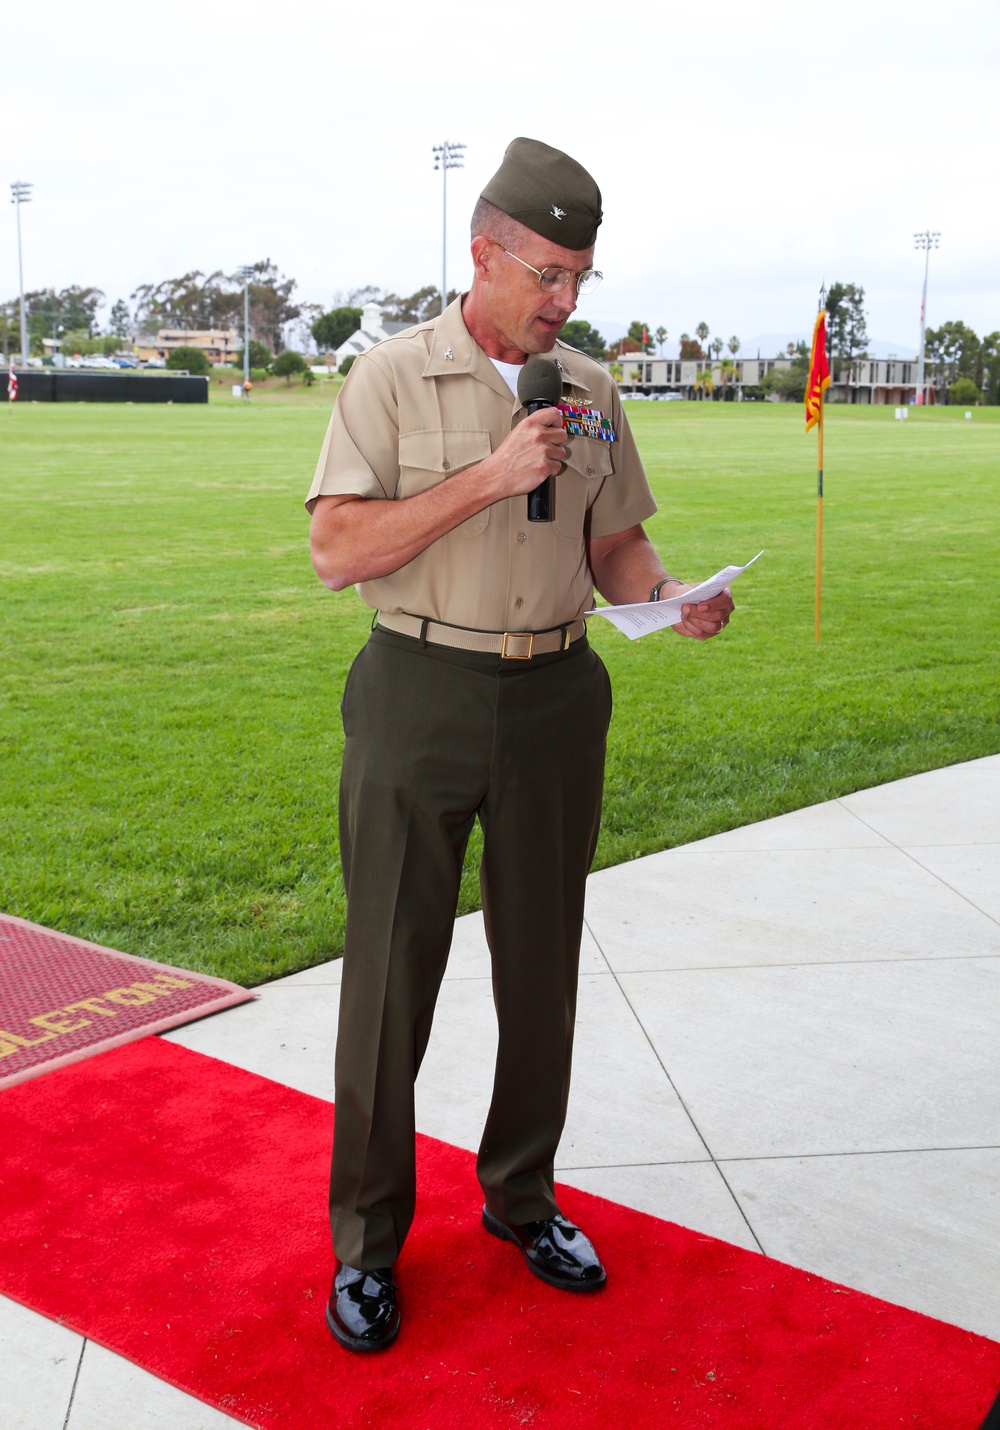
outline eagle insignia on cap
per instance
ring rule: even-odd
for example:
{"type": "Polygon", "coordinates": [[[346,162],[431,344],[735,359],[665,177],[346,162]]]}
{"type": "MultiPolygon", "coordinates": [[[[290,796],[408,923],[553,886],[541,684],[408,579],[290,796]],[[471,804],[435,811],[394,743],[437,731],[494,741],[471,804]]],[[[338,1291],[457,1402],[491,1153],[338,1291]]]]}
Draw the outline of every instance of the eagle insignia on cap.
{"type": "Polygon", "coordinates": [[[483,200],[547,240],[573,251],[592,249],[603,216],[600,191],[592,175],[572,157],[537,140],[522,136],[511,140],[500,167],[481,193],[483,200]]]}

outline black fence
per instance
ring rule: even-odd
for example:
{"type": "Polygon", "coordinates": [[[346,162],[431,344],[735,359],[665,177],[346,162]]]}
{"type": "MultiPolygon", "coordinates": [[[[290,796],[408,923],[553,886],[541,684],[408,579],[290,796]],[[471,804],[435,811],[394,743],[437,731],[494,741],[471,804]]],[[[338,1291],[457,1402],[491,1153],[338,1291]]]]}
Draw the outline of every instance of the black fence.
{"type": "MultiPolygon", "coordinates": [[[[161,373],[153,375],[130,372],[106,372],[82,370],[31,369],[17,372],[18,401],[51,402],[208,403],[209,377],[161,373]]],[[[0,399],[8,401],[6,373],[0,370],[0,399]]]]}

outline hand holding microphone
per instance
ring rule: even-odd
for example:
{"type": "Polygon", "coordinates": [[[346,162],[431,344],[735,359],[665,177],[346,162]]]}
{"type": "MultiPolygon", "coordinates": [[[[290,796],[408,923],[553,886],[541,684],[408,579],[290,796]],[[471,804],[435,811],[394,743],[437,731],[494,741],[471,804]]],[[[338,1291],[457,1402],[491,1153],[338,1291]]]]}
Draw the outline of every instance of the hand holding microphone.
{"type": "MultiPolygon", "coordinates": [[[[562,381],[560,373],[553,363],[536,356],[528,357],[518,377],[517,395],[525,411],[530,415],[544,408],[557,407],[562,395],[562,381]]],[[[527,497],[528,521],[550,521],[552,517],[551,477],[546,477],[527,497]]]]}

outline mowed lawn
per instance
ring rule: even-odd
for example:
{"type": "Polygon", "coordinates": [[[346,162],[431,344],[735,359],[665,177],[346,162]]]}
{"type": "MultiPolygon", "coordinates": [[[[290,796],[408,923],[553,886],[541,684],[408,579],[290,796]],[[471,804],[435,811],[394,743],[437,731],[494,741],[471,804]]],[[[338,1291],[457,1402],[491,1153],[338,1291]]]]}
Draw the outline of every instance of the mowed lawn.
{"type": "MultiPolygon", "coordinates": [[[[327,593],[309,567],[304,498],[330,407],[315,390],[249,406],[223,398],[201,407],[18,404],[0,411],[0,468],[3,673],[0,712],[0,909],[138,954],[256,984],[339,952],[345,913],[336,832],[340,689],[371,619],[354,592],[327,593]]],[[[628,403],[660,509],[648,526],[671,569],[692,580],[766,550],[734,590],[739,612],[724,637],[703,646],[662,632],[633,644],[600,620],[590,634],[610,668],[616,694],[599,865],[609,865],[856,789],[1000,750],[997,667],[1000,622],[994,590],[1000,462],[1000,410],[913,412],[905,425],[884,409],[830,409],[827,428],[823,639],[814,643],[815,435],[806,438],[799,406],[628,403]]],[[[473,847],[463,888],[463,910],[477,901],[473,847]]]]}

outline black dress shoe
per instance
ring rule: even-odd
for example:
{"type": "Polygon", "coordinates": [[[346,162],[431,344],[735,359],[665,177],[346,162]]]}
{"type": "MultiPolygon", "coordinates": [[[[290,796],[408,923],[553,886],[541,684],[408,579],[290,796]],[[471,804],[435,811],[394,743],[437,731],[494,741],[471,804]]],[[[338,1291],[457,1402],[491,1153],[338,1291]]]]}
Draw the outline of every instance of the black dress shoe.
{"type": "Polygon", "coordinates": [[[342,1263],[337,1270],[330,1298],[326,1310],[326,1321],[331,1332],[342,1345],[354,1351],[372,1351],[385,1348],[395,1339],[400,1327],[400,1315],[397,1303],[397,1289],[393,1281],[391,1267],[365,1271],[342,1263]]]}
{"type": "Polygon", "coordinates": [[[560,1214],[548,1219],[530,1222],[520,1226],[504,1223],[484,1205],[482,1216],[483,1225],[488,1232],[501,1239],[514,1242],[522,1252],[530,1270],[543,1281],[562,1290],[593,1291],[601,1288],[606,1282],[606,1272],[591,1242],[580,1229],[560,1214]]]}

